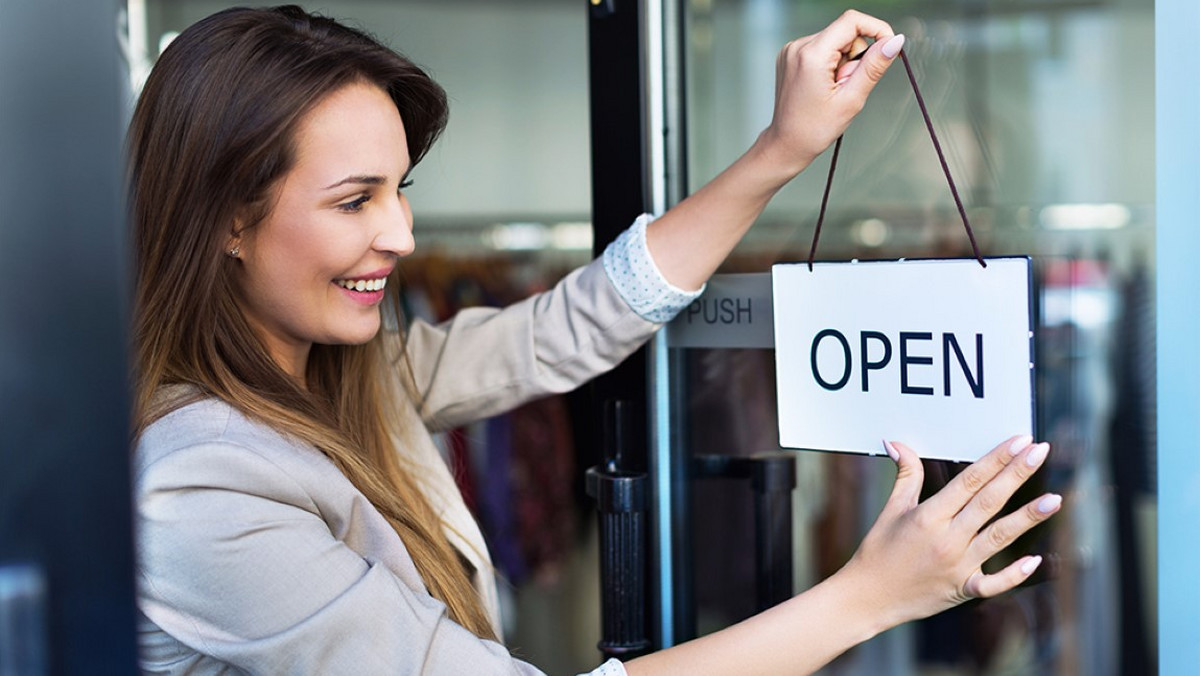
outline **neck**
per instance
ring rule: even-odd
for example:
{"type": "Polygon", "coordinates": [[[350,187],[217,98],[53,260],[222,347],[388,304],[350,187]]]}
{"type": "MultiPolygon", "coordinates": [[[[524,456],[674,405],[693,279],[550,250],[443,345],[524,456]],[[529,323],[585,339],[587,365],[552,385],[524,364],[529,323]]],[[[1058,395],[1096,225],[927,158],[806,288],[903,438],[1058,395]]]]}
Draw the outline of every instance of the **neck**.
{"type": "Polygon", "coordinates": [[[282,370],[296,382],[302,388],[307,389],[307,366],[312,347],[312,342],[296,342],[281,340],[268,332],[255,328],[256,332],[265,345],[270,356],[282,370]]]}
{"type": "Polygon", "coordinates": [[[311,345],[306,347],[301,351],[294,351],[288,354],[279,354],[272,350],[272,357],[276,362],[284,371],[288,375],[299,384],[301,388],[307,389],[307,366],[309,353],[311,349],[311,345]]]}

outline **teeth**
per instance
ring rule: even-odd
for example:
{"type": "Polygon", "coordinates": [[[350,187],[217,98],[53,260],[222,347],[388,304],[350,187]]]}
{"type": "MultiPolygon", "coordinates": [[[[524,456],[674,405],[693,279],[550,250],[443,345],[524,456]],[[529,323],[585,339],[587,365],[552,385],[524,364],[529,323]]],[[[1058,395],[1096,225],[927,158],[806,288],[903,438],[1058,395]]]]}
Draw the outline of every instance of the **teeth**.
{"type": "Polygon", "coordinates": [[[376,291],[382,290],[386,285],[386,277],[372,280],[338,280],[334,283],[349,290],[361,292],[376,291]]]}

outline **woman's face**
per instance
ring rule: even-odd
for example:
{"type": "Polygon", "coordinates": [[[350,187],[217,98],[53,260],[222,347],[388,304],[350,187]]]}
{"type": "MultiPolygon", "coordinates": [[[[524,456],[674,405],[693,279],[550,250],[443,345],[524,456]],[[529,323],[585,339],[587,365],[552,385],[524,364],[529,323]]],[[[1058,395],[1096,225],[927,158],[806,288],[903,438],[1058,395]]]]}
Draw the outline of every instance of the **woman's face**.
{"type": "Polygon", "coordinates": [[[414,251],[411,210],[401,190],[410,167],[405,130],[395,104],[381,89],[369,84],[351,84],[331,94],[302,119],[295,142],[295,164],[275,188],[273,207],[265,220],[235,235],[229,248],[240,247],[238,276],[243,310],[276,361],[291,375],[303,379],[311,344],[360,344],[368,341],[379,331],[383,288],[398,259],[414,251]]]}

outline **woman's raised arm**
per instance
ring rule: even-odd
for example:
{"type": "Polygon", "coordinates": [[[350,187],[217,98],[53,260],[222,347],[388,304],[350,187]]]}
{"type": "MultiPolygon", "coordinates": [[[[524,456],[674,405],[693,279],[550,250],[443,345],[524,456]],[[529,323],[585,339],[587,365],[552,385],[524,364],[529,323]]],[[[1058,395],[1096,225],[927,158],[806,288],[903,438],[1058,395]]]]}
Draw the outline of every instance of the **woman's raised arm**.
{"type": "Polygon", "coordinates": [[[779,53],[776,66],[776,91],[772,121],[748,151],[714,179],[647,227],[647,244],[655,262],[667,280],[679,288],[693,290],[702,286],[737,244],[776,192],[804,169],[842,133],[865,104],[867,96],[891,64],[903,45],[904,36],[895,36],[888,23],[855,11],[848,11],[819,33],[790,42],[779,53]],[[860,60],[851,61],[870,41],[875,40],[860,60]]]}

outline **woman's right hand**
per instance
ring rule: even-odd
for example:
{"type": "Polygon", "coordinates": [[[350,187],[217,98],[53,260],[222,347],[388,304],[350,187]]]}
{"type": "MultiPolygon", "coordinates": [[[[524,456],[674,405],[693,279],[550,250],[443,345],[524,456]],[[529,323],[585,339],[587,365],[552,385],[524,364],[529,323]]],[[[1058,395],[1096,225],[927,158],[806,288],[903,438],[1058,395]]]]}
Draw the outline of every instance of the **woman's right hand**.
{"type": "Polygon", "coordinates": [[[1029,436],[1009,438],[956,476],[935,495],[918,504],[924,477],[923,466],[915,451],[896,441],[885,445],[898,464],[898,475],[890,498],[854,556],[838,575],[851,577],[866,594],[861,597],[875,604],[884,628],[944,611],[969,599],[990,597],[1005,592],[1027,579],[1041,563],[1041,556],[1023,556],[996,573],[983,574],[982,564],[1061,508],[1062,497],[1048,492],[1006,516],[993,520],[1021,485],[1044,463],[1050,447],[1045,443],[1034,444],[1029,436]]]}

